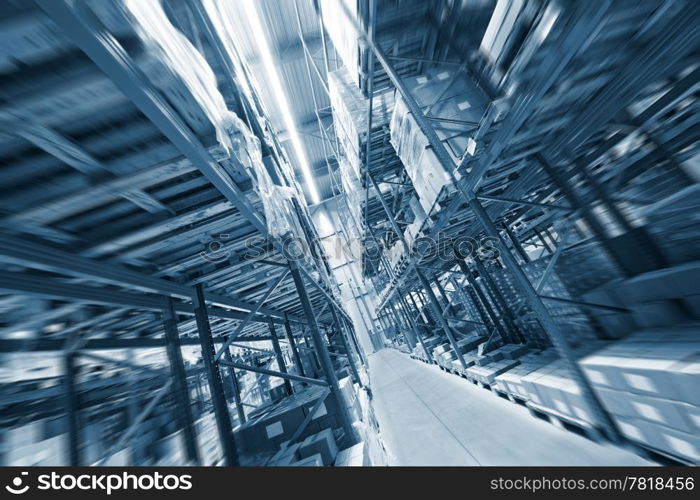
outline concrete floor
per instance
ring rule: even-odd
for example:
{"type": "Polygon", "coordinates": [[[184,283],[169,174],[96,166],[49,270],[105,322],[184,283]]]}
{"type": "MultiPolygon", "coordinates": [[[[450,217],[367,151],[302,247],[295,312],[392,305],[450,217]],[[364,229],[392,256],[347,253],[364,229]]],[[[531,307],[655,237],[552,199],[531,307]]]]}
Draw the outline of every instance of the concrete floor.
{"type": "Polygon", "coordinates": [[[438,368],[412,359],[407,355],[392,349],[385,349],[369,356],[369,362],[373,402],[382,438],[389,454],[389,464],[402,466],[434,465],[653,465],[647,461],[627,450],[608,444],[600,444],[530,415],[526,408],[501,398],[489,391],[478,387],[459,377],[442,371],[438,368]]]}

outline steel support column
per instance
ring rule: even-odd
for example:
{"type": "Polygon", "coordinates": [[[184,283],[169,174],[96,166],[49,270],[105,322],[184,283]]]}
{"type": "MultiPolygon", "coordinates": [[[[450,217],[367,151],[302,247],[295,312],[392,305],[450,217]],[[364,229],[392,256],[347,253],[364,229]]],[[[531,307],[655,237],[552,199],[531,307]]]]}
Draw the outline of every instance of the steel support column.
{"type": "MultiPolygon", "coordinates": [[[[422,317],[425,324],[435,326],[434,323],[428,313],[428,311],[425,311],[425,307],[422,303],[419,307],[419,305],[414,297],[412,293],[408,293],[407,296],[414,308],[416,312],[416,316],[410,316],[415,321],[418,317],[422,317]]],[[[407,307],[407,313],[411,314],[410,313],[410,308],[407,307]]],[[[420,294],[416,294],[417,295],[420,299],[420,294]]]]}
{"type": "MultiPolygon", "coordinates": [[[[230,391],[233,396],[240,424],[246,423],[246,418],[241,396],[239,383],[234,368],[230,366],[227,367],[228,377],[230,384],[230,391]]],[[[230,347],[227,347],[223,357],[227,361],[233,363],[233,358],[231,354],[230,347]]],[[[224,336],[224,341],[228,340],[228,338],[224,336]]]]}
{"type": "Polygon", "coordinates": [[[313,340],[315,349],[320,361],[330,389],[339,409],[339,415],[343,429],[349,441],[355,443],[357,439],[355,432],[352,426],[352,420],[348,411],[338,384],[338,380],[328,351],[319,331],[315,315],[306,290],[303,278],[296,263],[291,261],[290,266],[291,274],[293,279],[309,325],[309,329],[313,340]]]}
{"type": "Polygon", "coordinates": [[[614,423],[601,404],[584,375],[577,362],[566,339],[546,308],[540,297],[512,254],[508,250],[502,236],[478,200],[474,198],[469,201],[469,205],[479,223],[484,229],[487,235],[496,238],[502,251],[501,257],[512,274],[518,286],[536,315],[539,321],[555,347],[559,355],[564,361],[570,373],[580,389],[584,398],[594,415],[597,422],[606,432],[610,438],[616,438],[618,434],[614,423]]]}
{"type": "Polygon", "coordinates": [[[196,464],[200,464],[200,458],[197,445],[196,434],[191,408],[190,397],[185,368],[182,356],[176,315],[172,298],[166,298],[163,313],[163,324],[165,335],[166,347],[173,383],[173,396],[175,401],[176,413],[175,418],[179,423],[182,430],[185,444],[185,450],[188,460],[196,464]]]}
{"type": "Polygon", "coordinates": [[[467,306],[471,301],[484,327],[492,329],[496,327],[492,324],[491,319],[481,305],[479,299],[469,284],[463,287],[452,277],[448,278],[456,291],[460,300],[467,306]],[[468,295],[465,295],[465,288],[468,295]]]}
{"type": "Polygon", "coordinates": [[[483,278],[485,287],[490,293],[494,300],[493,301],[500,313],[508,330],[508,334],[507,338],[511,341],[521,342],[524,341],[519,332],[512,313],[509,306],[497,285],[481,260],[477,257],[473,260],[478,271],[483,278]]]}
{"type": "Polygon", "coordinates": [[[410,324],[407,319],[402,320],[403,312],[399,314],[400,306],[398,311],[397,309],[398,303],[394,302],[389,302],[389,307],[395,318],[397,322],[397,328],[401,329],[401,333],[406,341],[406,345],[413,349],[416,347],[416,342],[418,342],[418,336],[414,334],[416,333],[410,328],[410,324]]]}
{"type": "Polygon", "coordinates": [[[627,270],[627,265],[623,258],[610,243],[610,239],[604,227],[589,207],[578,195],[572,188],[564,177],[550,162],[543,154],[538,153],[534,156],[544,171],[548,174],[569,204],[574,208],[578,208],[587,226],[597,238],[600,242],[603,248],[620,270],[629,278],[630,274],[627,270]]]}
{"type": "Polygon", "coordinates": [[[75,363],[76,353],[69,351],[63,355],[63,385],[65,406],[68,426],[68,430],[67,434],[68,444],[67,448],[68,454],[68,463],[72,466],[78,466],[83,465],[82,460],[82,455],[79,416],[79,401],[75,381],[75,373],[76,367],[75,363]]]}
{"type": "Polygon", "coordinates": [[[345,351],[353,379],[362,387],[362,382],[355,364],[355,360],[349,344],[346,339],[343,326],[340,322],[339,317],[331,306],[331,312],[335,326],[341,342],[342,346],[345,351]]]}
{"type": "MultiPolygon", "coordinates": [[[[499,333],[502,339],[506,340],[508,337],[507,333],[494,309],[479,284],[474,277],[471,270],[466,262],[460,258],[457,261],[461,271],[464,273],[469,284],[476,297],[481,304],[483,310],[479,312],[484,312],[491,319],[486,323],[490,323],[499,333]]],[[[476,303],[478,309],[480,304],[476,303]]]]}
{"type": "Polygon", "coordinates": [[[443,286],[440,282],[439,278],[437,275],[433,278],[439,293],[445,303],[445,310],[448,315],[453,316],[453,307],[450,303],[449,298],[443,286]]]}
{"type": "Polygon", "coordinates": [[[432,352],[429,352],[423,340],[419,330],[414,320],[410,315],[410,313],[407,302],[406,302],[404,297],[399,292],[398,297],[398,302],[416,338],[419,342],[424,352],[428,358],[429,362],[434,362],[432,352]]]}
{"type": "Polygon", "coordinates": [[[523,260],[524,263],[528,263],[532,261],[529,256],[516,236],[510,228],[508,224],[504,222],[503,226],[506,233],[511,242],[513,247],[523,260]]]}
{"type": "Polygon", "coordinates": [[[193,300],[196,321],[205,369],[209,385],[209,390],[213,405],[221,447],[223,451],[226,466],[235,466],[239,464],[238,454],[234,440],[229,410],[224,394],[223,382],[219,367],[214,358],[216,352],[207,313],[203,287],[201,284],[197,284],[194,291],[193,300]]]}
{"type": "MultiPolygon", "coordinates": [[[[362,364],[365,365],[367,364],[366,358],[363,349],[359,343],[355,330],[353,323],[341,316],[339,318],[347,330],[349,337],[362,364]]],[[[370,323],[370,327],[368,330],[368,334],[371,338],[374,334],[375,325],[373,319],[369,318],[370,323]]],[[[369,312],[368,308],[367,310],[368,314],[369,312]]]]}
{"type": "MultiPolygon", "coordinates": [[[[282,373],[287,374],[287,371],[285,363],[284,358],[279,342],[274,324],[271,321],[269,324],[269,328],[271,335],[271,339],[273,347],[277,361],[279,371],[282,373]]],[[[284,383],[286,391],[288,395],[293,395],[293,389],[290,380],[284,378],[284,383]]]]}
{"type": "Polygon", "coordinates": [[[399,330],[405,341],[407,346],[411,349],[415,348],[416,340],[407,334],[408,329],[405,326],[405,321],[402,321],[401,316],[397,310],[396,311],[396,306],[393,302],[389,302],[388,305],[394,316],[396,322],[396,326],[397,330],[399,330]]]}
{"type": "Polygon", "coordinates": [[[437,319],[440,326],[445,333],[451,346],[464,370],[467,366],[460,349],[449,325],[444,317],[437,298],[432,289],[429,282],[421,270],[414,264],[415,271],[423,287],[428,295],[428,302],[432,309],[434,315],[437,319]]]}
{"type": "Polygon", "coordinates": [[[290,323],[285,316],[285,322],[284,324],[286,337],[292,352],[293,358],[298,371],[301,376],[305,376],[305,373],[301,358],[294,338],[292,329],[290,323]]]}

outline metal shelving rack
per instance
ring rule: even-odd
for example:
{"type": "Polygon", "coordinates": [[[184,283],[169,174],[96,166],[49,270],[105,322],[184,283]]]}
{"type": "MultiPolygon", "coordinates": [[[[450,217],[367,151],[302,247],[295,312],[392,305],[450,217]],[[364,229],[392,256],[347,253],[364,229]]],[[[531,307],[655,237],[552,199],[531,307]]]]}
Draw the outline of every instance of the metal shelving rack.
{"type": "MultiPolygon", "coordinates": [[[[470,133],[478,146],[455,163],[435,131],[441,119],[424,113],[381,39],[371,14],[358,21],[348,18],[367,48],[362,60],[376,60],[379,67],[367,75],[369,89],[376,74],[386,75],[407,106],[431,149],[454,182],[440,197],[423,224],[420,235],[453,243],[463,237],[490,238],[500,254],[494,265],[486,267],[480,260],[456,253],[450,260],[422,256],[402,237],[402,226],[390,199],[379,197],[376,183],[368,182],[383,211],[374,211],[365,224],[389,227],[393,233],[385,247],[399,239],[404,255],[392,269],[382,257],[382,277],[373,281],[380,294],[376,314],[388,340],[411,349],[436,334],[449,344],[460,361],[458,322],[448,304],[464,302],[506,343],[523,341],[537,348],[554,346],[594,413],[595,425],[614,438],[617,431],[578,367],[571,345],[583,333],[596,335],[590,319],[600,312],[626,312],[609,305],[591,302],[581,297],[585,292],[613,279],[624,279],[644,271],[667,267],[668,259],[647,227],[637,224],[627,206],[639,202],[637,180],[647,176],[671,185],[670,193],[692,184],[680,164],[697,154],[696,122],[681,102],[691,94],[698,68],[692,63],[699,39],[689,19],[697,15],[694,6],[673,2],[645,2],[633,5],[614,2],[579,3],[555,2],[529,2],[509,29],[513,33],[497,60],[488,60],[456,29],[460,16],[442,26],[452,34],[440,49],[412,55],[437,67],[457,64],[490,101],[483,118],[470,133]],[[601,265],[597,282],[572,284],[592,265],[601,265]],[[590,259],[573,265],[580,251],[594,252],[599,264],[590,259]],[[452,299],[443,288],[450,278],[452,299]],[[632,257],[631,248],[645,251],[632,257]],[[661,138],[667,128],[675,131],[661,138]]],[[[640,203],[645,206],[665,197],[662,191],[640,203]]],[[[365,178],[371,181],[373,168],[364,164],[365,178]]],[[[697,112],[697,99],[687,99],[688,106],[697,112]]]]}

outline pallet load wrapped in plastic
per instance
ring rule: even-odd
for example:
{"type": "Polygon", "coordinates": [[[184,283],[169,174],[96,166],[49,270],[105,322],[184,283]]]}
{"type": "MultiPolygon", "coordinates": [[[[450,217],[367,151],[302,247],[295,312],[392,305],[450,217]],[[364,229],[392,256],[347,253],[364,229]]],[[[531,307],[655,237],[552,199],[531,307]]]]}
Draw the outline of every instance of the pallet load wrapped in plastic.
{"type": "Polygon", "coordinates": [[[359,51],[358,34],[348,17],[358,18],[358,0],[322,0],[320,3],[322,22],[348,74],[348,80],[355,86],[359,86],[359,51]]]}
{"type": "Polygon", "coordinates": [[[361,443],[364,443],[364,451],[363,460],[374,466],[384,466],[388,465],[388,455],[381,439],[379,425],[369,398],[367,390],[359,390],[357,393],[358,402],[362,412],[362,418],[352,424],[361,443]]]}
{"type": "MultiPolygon", "coordinates": [[[[144,69],[152,82],[166,91],[171,82],[175,82],[176,88],[169,94],[165,92],[177,105],[178,114],[200,135],[214,132],[220,149],[215,155],[219,161],[234,157],[248,172],[253,181],[262,202],[269,233],[273,236],[282,236],[290,232],[296,234],[299,224],[290,202],[298,186],[282,186],[274,184],[267,169],[276,165],[264,165],[259,139],[250,131],[245,123],[233,112],[229,110],[224,97],[218,89],[216,76],[201,53],[170,21],[160,2],[129,1],[125,3],[126,9],[119,15],[126,15],[133,24],[138,35],[149,48],[148,54],[155,54],[144,69]],[[187,92],[183,92],[177,85],[186,87],[187,92]],[[187,100],[183,102],[183,94],[187,100]]],[[[219,166],[223,174],[226,169],[219,166]]]]}
{"type": "Polygon", "coordinates": [[[217,159],[228,158],[233,147],[231,136],[237,132],[236,115],[228,109],[225,99],[219,90],[216,76],[204,57],[182,32],[172,24],[161,2],[143,2],[134,0],[123,3],[105,3],[101,14],[107,23],[132,23],[137,34],[148,48],[144,51],[149,57],[139,66],[153,84],[163,93],[173,105],[179,116],[199,137],[215,133],[219,151],[211,150],[217,159]]]}
{"type": "MultiPolygon", "coordinates": [[[[361,177],[360,157],[365,148],[367,137],[368,99],[363,96],[356,83],[352,82],[346,68],[341,68],[328,74],[328,82],[329,96],[336,132],[340,140],[340,144],[357,177],[361,177]]],[[[381,128],[389,123],[394,103],[393,92],[389,91],[373,96],[372,117],[372,125],[373,129],[381,128]]]]}
{"type": "Polygon", "coordinates": [[[681,461],[696,464],[700,463],[700,361],[700,341],[696,324],[680,327],[651,329],[631,336],[582,359],[580,365],[604,407],[609,411],[623,435],[638,444],[681,461]]]}

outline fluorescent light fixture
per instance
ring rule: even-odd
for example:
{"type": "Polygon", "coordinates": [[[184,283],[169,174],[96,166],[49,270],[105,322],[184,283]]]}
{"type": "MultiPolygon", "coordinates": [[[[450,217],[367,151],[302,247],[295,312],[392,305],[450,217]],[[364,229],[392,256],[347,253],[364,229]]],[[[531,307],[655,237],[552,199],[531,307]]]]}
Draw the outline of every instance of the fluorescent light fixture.
{"type": "Polygon", "coordinates": [[[256,43],[275,101],[281,114],[291,142],[293,150],[301,168],[302,174],[313,204],[320,203],[320,197],[303,147],[284,91],[282,87],[280,78],[275,66],[275,63],[256,8],[258,1],[246,0],[241,3],[256,43]]]}

